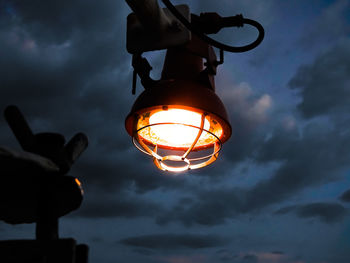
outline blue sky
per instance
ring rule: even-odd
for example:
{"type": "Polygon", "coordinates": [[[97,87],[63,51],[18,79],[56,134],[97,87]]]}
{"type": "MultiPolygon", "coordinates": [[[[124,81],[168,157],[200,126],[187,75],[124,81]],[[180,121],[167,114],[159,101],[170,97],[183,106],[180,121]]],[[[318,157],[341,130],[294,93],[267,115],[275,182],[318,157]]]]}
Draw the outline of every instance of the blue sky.
{"type": "MultiPolygon", "coordinates": [[[[224,146],[218,161],[206,168],[176,176],[158,171],[149,159],[134,148],[124,128],[124,120],[136,98],[131,93],[131,56],[125,50],[126,17],[131,11],[125,2],[116,0],[88,1],[22,1],[0,0],[0,42],[2,46],[0,61],[1,110],[10,104],[17,104],[27,117],[34,131],[53,131],[62,133],[68,138],[80,130],[89,136],[90,146],[70,173],[82,181],[85,192],[84,201],[80,209],[60,219],[60,237],[73,237],[90,246],[90,262],[203,263],[346,263],[350,262],[350,42],[350,0],[324,1],[319,0],[301,1],[266,0],[174,1],[174,4],[188,4],[192,13],[217,12],[224,17],[241,13],[246,17],[259,21],[265,27],[265,39],[260,46],[249,52],[237,54],[225,53],[225,63],[218,68],[216,88],[227,109],[233,130],[232,138],[224,146]]],[[[34,225],[10,225],[0,222],[0,240],[34,238],[34,225]]],[[[239,29],[225,30],[214,37],[228,44],[246,43],[255,38],[255,31],[247,26],[239,29]]],[[[20,149],[5,122],[0,119],[0,145],[20,149]]],[[[154,69],[152,75],[159,78],[165,52],[151,52],[146,54],[154,69]]],[[[143,90],[139,85],[137,95],[143,90]]]]}

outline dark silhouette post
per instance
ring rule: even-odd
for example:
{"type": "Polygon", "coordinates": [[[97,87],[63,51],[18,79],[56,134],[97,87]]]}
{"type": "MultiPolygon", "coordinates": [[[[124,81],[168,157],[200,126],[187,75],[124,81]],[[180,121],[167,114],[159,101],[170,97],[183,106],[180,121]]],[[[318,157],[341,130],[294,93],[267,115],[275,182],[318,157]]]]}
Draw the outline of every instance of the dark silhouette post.
{"type": "Polygon", "coordinates": [[[88,140],[86,135],[78,132],[66,145],[64,136],[57,133],[42,133],[34,134],[22,114],[16,106],[8,106],[4,112],[5,118],[20,145],[24,151],[22,152],[0,147],[0,210],[1,208],[0,219],[10,224],[31,223],[36,223],[36,240],[0,241],[0,263],[13,263],[40,259],[50,263],[60,262],[87,263],[88,246],[84,245],[76,245],[75,239],[59,239],[58,218],[80,207],[83,196],[81,185],[77,178],[66,175],[75,161],[88,146],[88,140]]]}

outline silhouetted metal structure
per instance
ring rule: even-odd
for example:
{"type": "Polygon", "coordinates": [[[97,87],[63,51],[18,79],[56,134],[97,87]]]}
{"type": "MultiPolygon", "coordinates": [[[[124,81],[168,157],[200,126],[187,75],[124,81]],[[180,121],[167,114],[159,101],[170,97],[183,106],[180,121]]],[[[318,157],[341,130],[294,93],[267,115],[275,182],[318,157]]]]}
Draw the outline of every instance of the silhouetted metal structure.
{"type": "Polygon", "coordinates": [[[10,106],[5,109],[4,115],[7,122],[19,143],[24,151],[17,151],[0,146],[0,219],[10,224],[36,223],[36,240],[22,240],[0,241],[0,263],[30,262],[65,263],[87,263],[88,248],[86,245],[77,245],[75,239],[59,239],[58,230],[58,219],[72,211],[78,209],[82,202],[83,194],[81,184],[77,178],[66,175],[75,161],[84,151],[88,145],[87,136],[82,133],[77,133],[66,145],[64,136],[57,133],[42,133],[34,134],[30,128],[24,117],[16,106],[10,106]]]}
{"type": "Polygon", "coordinates": [[[138,75],[145,90],[139,95],[126,118],[125,127],[135,146],[142,152],[150,156],[157,168],[164,171],[181,172],[204,167],[215,162],[223,145],[231,136],[232,130],[224,104],[216,94],[214,77],[216,73],[217,66],[224,63],[224,51],[239,53],[248,51],[258,46],[264,38],[264,30],[260,23],[253,20],[244,18],[241,14],[229,17],[222,17],[216,13],[203,13],[199,15],[191,14],[188,5],[173,6],[169,0],[161,0],[167,8],[161,9],[156,0],[125,0],[134,12],[128,15],[127,22],[127,51],[132,54],[132,65],[134,69],[132,95],[136,90],[137,77],[138,75]],[[258,33],[257,38],[252,42],[243,46],[230,46],[219,42],[209,37],[208,34],[215,34],[225,27],[242,27],[246,24],[256,27],[258,33]],[[160,49],[167,49],[161,79],[155,80],[150,77],[151,66],[141,53],[160,49]],[[218,61],[213,47],[220,49],[220,58],[218,61]]]}

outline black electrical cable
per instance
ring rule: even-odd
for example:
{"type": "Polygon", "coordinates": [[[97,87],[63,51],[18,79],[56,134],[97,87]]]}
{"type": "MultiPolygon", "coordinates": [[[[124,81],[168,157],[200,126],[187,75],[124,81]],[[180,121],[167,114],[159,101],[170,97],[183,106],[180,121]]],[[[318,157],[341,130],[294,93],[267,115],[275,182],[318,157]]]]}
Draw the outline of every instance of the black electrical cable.
{"type": "Polygon", "coordinates": [[[188,29],[204,41],[213,46],[219,49],[235,53],[245,52],[255,48],[261,43],[264,37],[264,29],[261,24],[253,20],[249,19],[242,18],[243,24],[248,24],[254,26],[259,32],[257,39],[253,42],[247,45],[238,47],[232,46],[227,45],[219,42],[209,37],[202,32],[195,28],[175,7],[169,0],[161,0],[165,5],[178,20],[188,29]]]}

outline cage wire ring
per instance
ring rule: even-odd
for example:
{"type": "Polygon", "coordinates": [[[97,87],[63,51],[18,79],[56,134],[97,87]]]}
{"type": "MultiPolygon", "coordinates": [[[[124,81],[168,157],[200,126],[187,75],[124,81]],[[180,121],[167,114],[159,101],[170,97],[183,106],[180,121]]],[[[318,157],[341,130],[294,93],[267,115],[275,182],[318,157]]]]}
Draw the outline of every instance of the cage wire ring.
{"type": "Polygon", "coordinates": [[[142,152],[153,157],[156,165],[163,170],[172,170],[174,169],[184,171],[190,169],[196,169],[207,165],[211,163],[217,159],[217,156],[222,147],[222,143],[219,137],[213,133],[208,130],[193,125],[181,123],[166,122],[164,123],[158,123],[150,124],[140,128],[134,132],[134,134],[132,137],[132,141],[136,148],[142,152]],[[157,153],[158,144],[155,145],[155,150],[151,150],[149,146],[144,142],[142,138],[140,138],[139,132],[144,129],[148,128],[152,126],[161,125],[168,125],[173,124],[186,126],[198,129],[204,131],[209,134],[215,137],[216,139],[214,146],[213,152],[204,156],[195,158],[184,158],[180,156],[174,155],[170,155],[162,156],[157,153]],[[167,160],[178,162],[184,162],[187,164],[182,167],[172,167],[163,163],[167,160]],[[198,164],[191,165],[191,162],[204,160],[206,159],[210,159],[205,162],[198,164]]]}

